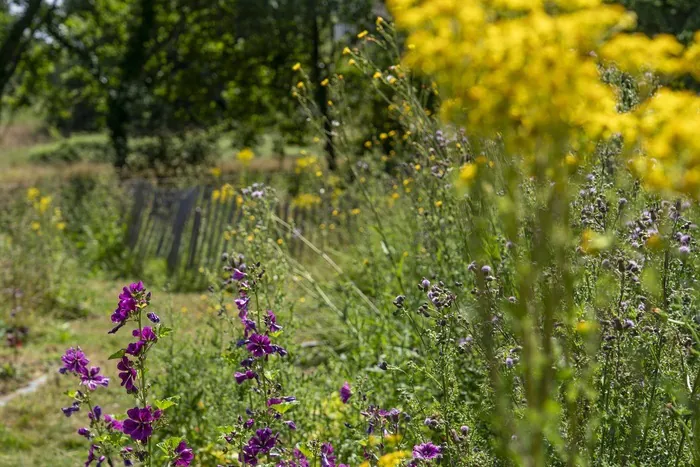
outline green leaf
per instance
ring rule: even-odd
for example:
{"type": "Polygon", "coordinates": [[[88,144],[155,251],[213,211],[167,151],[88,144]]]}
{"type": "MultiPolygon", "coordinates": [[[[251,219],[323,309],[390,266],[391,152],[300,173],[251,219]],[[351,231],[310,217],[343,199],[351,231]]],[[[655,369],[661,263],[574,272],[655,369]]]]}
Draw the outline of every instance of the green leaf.
{"type": "Polygon", "coordinates": [[[173,330],[172,328],[164,327],[158,327],[157,330],[157,334],[159,338],[164,337],[170,334],[172,334],[173,330]]]}
{"type": "Polygon", "coordinates": [[[157,400],[153,403],[157,408],[163,411],[173,406],[177,405],[176,400],[179,400],[179,396],[173,396],[173,397],[161,400],[157,400]]]}
{"type": "Polygon", "coordinates": [[[291,402],[284,402],[280,404],[272,405],[271,408],[280,414],[284,414],[293,408],[298,403],[295,401],[291,402]]]}
{"type": "Polygon", "coordinates": [[[76,397],[77,393],[77,391],[75,390],[67,390],[64,394],[69,397],[74,398],[76,397]]]}
{"type": "Polygon", "coordinates": [[[120,349],[120,350],[116,352],[109,356],[109,360],[117,359],[121,359],[125,354],[125,349],[120,349]]]}
{"type": "Polygon", "coordinates": [[[181,438],[177,437],[168,437],[162,442],[157,444],[157,447],[161,449],[164,453],[169,454],[174,450],[181,440],[181,438]]]}

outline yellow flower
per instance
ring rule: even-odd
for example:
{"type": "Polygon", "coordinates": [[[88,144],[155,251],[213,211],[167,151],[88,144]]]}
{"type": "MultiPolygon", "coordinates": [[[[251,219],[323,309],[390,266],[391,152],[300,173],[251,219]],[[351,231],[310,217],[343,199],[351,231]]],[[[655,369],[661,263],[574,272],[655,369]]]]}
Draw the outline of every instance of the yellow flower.
{"type": "Polygon", "coordinates": [[[378,79],[382,77],[382,73],[380,71],[376,71],[373,75],[374,80],[375,79],[378,79]]]}
{"type": "Polygon", "coordinates": [[[365,141],[364,146],[365,148],[370,149],[372,146],[372,142],[368,140],[369,141],[365,141]]]}
{"type": "Polygon", "coordinates": [[[383,140],[387,139],[388,137],[387,133],[381,133],[379,136],[380,139],[383,140]]]}
{"type": "Polygon", "coordinates": [[[440,200],[439,200],[434,203],[435,207],[440,208],[443,204],[444,203],[440,200]]]}
{"type": "Polygon", "coordinates": [[[60,222],[56,223],[56,228],[61,231],[63,231],[64,230],[66,226],[65,222],[60,222]]]}
{"type": "Polygon", "coordinates": [[[359,208],[354,208],[351,210],[351,214],[354,215],[359,215],[361,211],[359,208]]]}
{"type": "Polygon", "coordinates": [[[293,71],[297,71],[301,70],[301,64],[298,62],[294,64],[292,68],[293,71]]]}
{"type": "Polygon", "coordinates": [[[366,30],[364,30],[358,34],[357,37],[357,38],[361,39],[367,36],[368,35],[368,31],[366,30]]]}
{"type": "Polygon", "coordinates": [[[354,59],[350,59],[349,61],[348,59],[348,65],[350,65],[351,66],[356,64],[356,61],[354,59]]]}
{"type": "Polygon", "coordinates": [[[467,184],[472,181],[475,177],[477,173],[477,166],[472,163],[465,163],[460,169],[458,177],[458,184],[463,186],[467,184]]]}
{"type": "Polygon", "coordinates": [[[278,238],[277,240],[277,244],[279,245],[283,245],[284,242],[282,238],[278,238]]]}
{"type": "Polygon", "coordinates": [[[326,78],[321,81],[320,85],[325,87],[326,86],[329,84],[329,80],[330,79],[326,78]]]}
{"type": "Polygon", "coordinates": [[[31,226],[32,230],[37,231],[39,231],[41,226],[39,222],[35,221],[31,223],[31,226]]]}
{"type": "Polygon", "coordinates": [[[314,194],[307,193],[303,193],[296,196],[292,201],[293,206],[303,209],[309,209],[315,207],[321,203],[321,198],[314,194]]]}
{"type": "Polygon", "coordinates": [[[221,176],[222,172],[221,168],[217,167],[214,167],[210,169],[210,173],[213,177],[217,178],[221,176]]]}
{"type": "Polygon", "coordinates": [[[43,214],[49,207],[51,203],[52,199],[50,196],[45,196],[40,198],[39,202],[35,206],[38,211],[43,214]]]}
{"type": "Polygon", "coordinates": [[[328,100],[327,105],[328,103],[328,106],[332,107],[334,105],[333,102],[334,101],[328,100]]]}
{"type": "Polygon", "coordinates": [[[299,81],[296,85],[297,88],[300,89],[304,88],[305,85],[304,84],[302,81],[299,81]]]}
{"type": "Polygon", "coordinates": [[[255,156],[253,151],[249,148],[245,147],[247,148],[243,148],[237,155],[237,158],[239,162],[240,162],[244,165],[249,165],[252,160],[255,156]]]}
{"type": "Polygon", "coordinates": [[[342,52],[343,55],[346,55],[351,53],[351,51],[349,47],[345,47],[342,52]]]}
{"type": "Polygon", "coordinates": [[[32,187],[27,190],[27,198],[29,201],[33,201],[37,199],[40,195],[40,191],[37,187],[32,187]]]}
{"type": "Polygon", "coordinates": [[[378,16],[376,19],[375,24],[378,26],[380,26],[384,21],[382,17],[378,16]]]}
{"type": "Polygon", "coordinates": [[[221,195],[221,194],[220,190],[216,189],[212,191],[212,200],[215,201],[219,200],[221,195]]]}

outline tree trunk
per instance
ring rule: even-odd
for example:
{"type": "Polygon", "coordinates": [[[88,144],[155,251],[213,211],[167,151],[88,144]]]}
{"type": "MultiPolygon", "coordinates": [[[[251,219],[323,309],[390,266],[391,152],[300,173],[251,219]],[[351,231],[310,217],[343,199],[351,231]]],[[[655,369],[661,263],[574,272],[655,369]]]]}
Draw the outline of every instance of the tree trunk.
{"type": "Polygon", "coordinates": [[[0,48],[0,100],[21,59],[22,55],[27,47],[29,39],[23,41],[26,31],[31,28],[35,27],[34,23],[39,14],[42,4],[42,0],[30,0],[22,14],[12,25],[0,48]]]}
{"type": "Polygon", "coordinates": [[[327,88],[320,85],[322,79],[321,74],[321,66],[320,49],[321,41],[319,24],[318,23],[317,0],[309,0],[309,14],[310,18],[312,48],[311,53],[312,64],[311,71],[311,77],[315,92],[315,99],[322,118],[325,137],[325,149],[328,166],[330,170],[335,171],[337,167],[336,157],[332,134],[332,127],[328,111],[328,107],[327,88]]]}
{"type": "Polygon", "coordinates": [[[131,88],[141,74],[148,57],[146,46],[151,37],[155,24],[155,17],[154,0],[141,0],[140,5],[141,20],[137,27],[130,36],[127,45],[127,49],[121,63],[121,78],[118,86],[110,96],[108,102],[107,125],[109,129],[111,141],[116,155],[114,163],[117,168],[125,168],[128,154],[128,127],[129,113],[128,108],[131,98],[131,88]]]}

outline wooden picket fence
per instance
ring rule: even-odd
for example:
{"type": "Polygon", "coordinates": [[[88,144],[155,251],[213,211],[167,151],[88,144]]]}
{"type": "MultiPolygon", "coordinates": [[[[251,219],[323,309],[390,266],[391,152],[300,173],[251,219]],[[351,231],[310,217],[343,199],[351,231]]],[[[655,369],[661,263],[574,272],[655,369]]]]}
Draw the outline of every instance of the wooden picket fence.
{"type": "MultiPolygon", "coordinates": [[[[217,187],[205,185],[182,188],[155,185],[149,182],[141,180],[132,182],[130,189],[132,203],[126,219],[128,227],[128,244],[140,265],[152,258],[165,259],[170,277],[188,280],[193,287],[204,285],[205,278],[199,271],[217,267],[220,255],[231,247],[231,241],[223,233],[230,227],[235,228],[241,218],[242,212],[234,197],[224,202],[214,200],[212,194],[217,187]]],[[[299,259],[310,253],[294,232],[299,232],[321,249],[332,243],[341,244],[351,236],[349,218],[340,226],[340,218],[331,215],[334,207],[321,205],[311,208],[298,208],[288,199],[281,199],[276,206],[276,215],[293,227],[294,233],[281,226],[278,232],[280,238],[284,238],[287,250],[299,259]],[[318,228],[323,224],[329,226],[332,222],[336,228],[332,230],[318,228]]]]}

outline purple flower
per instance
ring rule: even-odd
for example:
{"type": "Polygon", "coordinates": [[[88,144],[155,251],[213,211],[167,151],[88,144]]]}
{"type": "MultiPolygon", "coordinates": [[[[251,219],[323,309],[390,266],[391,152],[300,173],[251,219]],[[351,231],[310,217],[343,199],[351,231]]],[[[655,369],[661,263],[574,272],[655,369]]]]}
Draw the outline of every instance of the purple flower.
{"type": "Polygon", "coordinates": [[[119,431],[123,432],[123,422],[114,418],[113,416],[109,415],[105,415],[104,419],[107,427],[110,430],[115,431],[119,431]]]}
{"type": "Polygon", "coordinates": [[[65,353],[61,358],[64,365],[59,371],[60,373],[64,374],[69,372],[77,374],[81,374],[87,370],[87,365],[89,361],[83,352],[80,347],[74,348],[72,347],[67,349],[65,353]]]}
{"type": "Polygon", "coordinates": [[[143,408],[135,407],[127,411],[128,419],[124,421],[123,425],[125,434],[129,435],[133,439],[137,441],[146,442],[151,435],[153,430],[152,425],[156,420],[160,418],[161,414],[160,410],[153,411],[149,405],[143,408]]]}
{"type": "Polygon", "coordinates": [[[174,466],[181,466],[188,467],[193,460],[194,456],[192,449],[188,447],[184,440],[179,443],[179,444],[175,450],[174,449],[175,456],[173,459],[175,462],[174,466]]]}
{"type": "Polygon", "coordinates": [[[132,335],[141,339],[145,341],[157,341],[157,336],[153,331],[151,327],[147,326],[142,328],[140,332],[136,329],[132,331],[132,335]]]}
{"type": "Polygon", "coordinates": [[[352,392],[348,382],[346,381],[340,389],[339,392],[341,400],[345,405],[351,397],[352,396],[352,392]]]}
{"type": "Polygon", "coordinates": [[[243,272],[237,268],[234,268],[234,270],[232,276],[231,276],[233,280],[238,281],[240,281],[246,277],[248,275],[244,272],[243,272]]]}
{"type": "Polygon", "coordinates": [[[99,374],[100,368],[98,367],[91,367],[90,370],[85,369],[81,377],[81,384],[86,386],[90,391],[94,391],[99,386],[107,387],[109,383],[109,378],[99,374]]]}
{"type": "Polygon", "coordinates": [[[157,314],[153,312],[149,312],[148,314],[147,312],[147,318],[152,322],[158,324],[156,323],[160,323],[160,319],[158,315],[157,314]]]}
{"type": "Polygon", "coordinates": [[[147,341],[141,340],[138,341],[133,343],[128,344],[127,349],[126,347],[125,353],[135,356],[138,356],[141,352],[147,341]]]}
{"type": "Polygon", "coordinates": [[[414,446],[412,453],[414,459],[429,460],[437,458],[441,456],[441,448],[435,445],[430,442],[414,446]]]}
{"type": "Polygon", "coordinates": [[[295,422],[291,420],[287,420],[289,421],[284,421],[284,424],[287,425],[290,430],[295,431],[297,428],[295,422]]]}
{"type": "Polygon", "coordinates": [[[137,376],[137,371],[133,366],[133,362],[129,360],[125,355],[117,365],[117,369],[120,370],[119,376],[122,381],[120,385],[125,387],[128,393],[134,393],[139,389],[134,385],[134,381],[137,376]]]}
{"type": "Polygon", "coordinates": [[[112,322],[119,324],[109,332],[114,334],[129,318],[136,310],[141,296],[145,290],[142,282],[140,281],[123,288],[122,292],[119,295],[119,301],[117,307],[111,317],[112,322]]]}
{"type": "Polygon", "coordinates": [[[67,407],[65,407],[61,409],[66,417],[70,417],[73,413],[78,412],[80,408],[80,406],[79,402],[75,401],[74,401],[71,406],[67,407]]]}
{"type": "Polygon", "coordinates": [[[82,427],[83,428],[79,428],[77,432],[79,435],[89,439],[90,437],[90,432],[88,428],[82,427]]]}
{"type": "Polygon", "coordinates": [[[321,445],[320,456],[321,467],[335,467],[336,458],[333,454],[333,446],[329,443],[325,443],[321,445]]]}
{"type": "Polygon", "coordinates": [[[272,344],[271,348],[272,346],[273,351],[282,357],[284,357],[289,353],[284,348],[278,345],[274,344],[272,344]]]}
{"type": "Polygon", "coordinates": [[[256,456],[260,453],[266,453],[270,451],[276,444],[278,435],[274,435],[272,431],[269,427],[265,427],[267,428],[257,430],[254,436],[249,440],[248,445],[255,454],[256,456]]]}
{"type": "Polygon", "coordinates": [[[253,418],[250,418],[244,422],[243,426],[245,429],[249,429],[250,428],[254,425],[255,421],[253,418]]]}
{"type": "Polygon", "coordinates": [[[95,405],[93,409],[88,413],[88,418],[93,421],[99,421],[101,417],[102,413],[102,409],[99,405],[95,405]]]}
{"type": "Polygon", "coordinates": [[[99,450],[99,446],[95,445],[91,445],[91,446],[88,453],[88,457],[85,463],[84,464],[85,467],[88,467],[96,458],[95,454],[95,450],[99,450]]]}
{"type": "Polygon", "coordinates": [[[256,466],[258,462],[257,457],[257,453],[250,445],[244,445],[239,455],[239,460],[243,462],[244,465],[256,466]]]}
{"type": "Polygon", "coordinates": [[[248,370],[244,372],[236,372],[234,375],[237,384],[241,384],[245,381],[251,379],[253,379],[257,377],[257,375],[254,371],[250,370],[248,370]]]}
{"type": "Polygon", "coordinates": [[[273,333],[282,330],[281,326],[277,324],[276,316],[271,310],[267,310],[267,317],[265,317],[265,321],[269,331],[273,333]]]}
{"type": "Polygon", "coordinates": [[[234,300],[234,302],[236,305],[239,311],[247,310],[248,302],[249,304],[250,297],[243,295],[242,296],[234,300]]]}
{"type": "Polygon", "coordinates": [[[252,353],[256,357],[261,357],[266,354],[270,354],[275,351],[271,345],[269,337],[263,335],[257,334],[253,334],[250,338],[247,345],[247,350],[252,353]]]}

